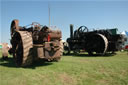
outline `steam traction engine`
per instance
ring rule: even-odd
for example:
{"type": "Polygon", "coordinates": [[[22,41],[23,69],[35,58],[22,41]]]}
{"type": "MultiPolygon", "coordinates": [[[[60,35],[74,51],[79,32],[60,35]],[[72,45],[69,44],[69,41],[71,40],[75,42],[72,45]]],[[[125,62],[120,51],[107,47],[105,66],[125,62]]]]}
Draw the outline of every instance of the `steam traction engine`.
{"type": "Polygon", "coordinates": [[[13,54],[13,56],[17,66],[27,66],[31,64],[32,64],[32,62],[36,60],[41,59],[48,61],[56,61],[60,60],[63,50],[63,45],[61,41],[61,39],[62,35],[60,30],[52,30],[48,27],[47,26],[43,26],[36,22],[33,22],[30,26],[22,27],[18,25],[19,23],[19,21],[17,20],[13,20],[11,24],[11,40],[10,40],[12,47],[9,51],[10,54],[13,54]]]}
{"type": "Polygon", "coordinates": [[[106,29],[101,30],[97,30],[89,31],[87,27],[86,26],[82,26],[78,28],[78,29],[73,32],[73,25],[70,25],[70,38],[67,38],[67,44],[65,44],[64,49],[65,49],[64,54],[69,54],[71,50],[72,51],[75,53],[80,53],[80,51],[84,51],[88,52],[89,55],[97,54],[104,55],[106,53],[114,53],[114,52],[119,50],[121,47],[121,46],[124,42],[124,36],[120,34],[116,34],[116,29],[110,29],[104,30],[106,29]]]}

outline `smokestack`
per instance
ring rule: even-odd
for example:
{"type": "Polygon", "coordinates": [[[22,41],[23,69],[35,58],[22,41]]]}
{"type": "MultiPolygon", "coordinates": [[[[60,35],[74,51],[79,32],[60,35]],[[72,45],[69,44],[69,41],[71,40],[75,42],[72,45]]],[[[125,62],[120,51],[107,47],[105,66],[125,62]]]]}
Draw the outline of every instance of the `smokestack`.
{"type": "Polygon", "coordinates": [[[50,14],[50,5],[48,3],[49,13],[49,28],[50,26],[51,19],[50,14]]]}
{"type": "Polygon", "coordinates": [[[70,38],[73,38],[73,24],[70,24],[70,38]]]}

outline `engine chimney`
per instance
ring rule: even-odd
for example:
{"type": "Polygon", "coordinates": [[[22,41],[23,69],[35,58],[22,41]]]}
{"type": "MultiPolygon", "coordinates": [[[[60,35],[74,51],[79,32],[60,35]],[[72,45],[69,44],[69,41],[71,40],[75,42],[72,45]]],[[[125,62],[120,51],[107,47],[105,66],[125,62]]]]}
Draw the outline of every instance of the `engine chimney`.
{"type": "Polygon", "coordinates": [[[70,24],[70,38],[73,38],[73,24],[70,24]]]}

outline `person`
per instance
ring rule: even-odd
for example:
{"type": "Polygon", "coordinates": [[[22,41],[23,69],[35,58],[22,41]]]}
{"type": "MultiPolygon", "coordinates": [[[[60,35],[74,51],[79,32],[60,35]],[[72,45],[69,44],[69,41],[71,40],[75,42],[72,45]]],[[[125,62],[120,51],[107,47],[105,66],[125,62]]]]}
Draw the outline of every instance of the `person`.
{"type": "Polygon", "coordinates": [[[7,60],[8,58],[8,52],[9,48],[7,43],[3,43],[2,46],[2,58],[3,60],[7,60]]]}

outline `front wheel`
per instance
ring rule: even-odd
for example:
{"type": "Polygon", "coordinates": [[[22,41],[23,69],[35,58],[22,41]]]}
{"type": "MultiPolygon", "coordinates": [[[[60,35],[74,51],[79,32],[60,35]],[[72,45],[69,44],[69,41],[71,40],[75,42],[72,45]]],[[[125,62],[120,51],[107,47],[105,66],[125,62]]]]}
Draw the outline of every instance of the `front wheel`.
{"type": "Polygon", "coordinates": [[[63,54],[66,55],[70,54],[70,48],[68,46],[64,46],[64,50],[63,54]]]}

